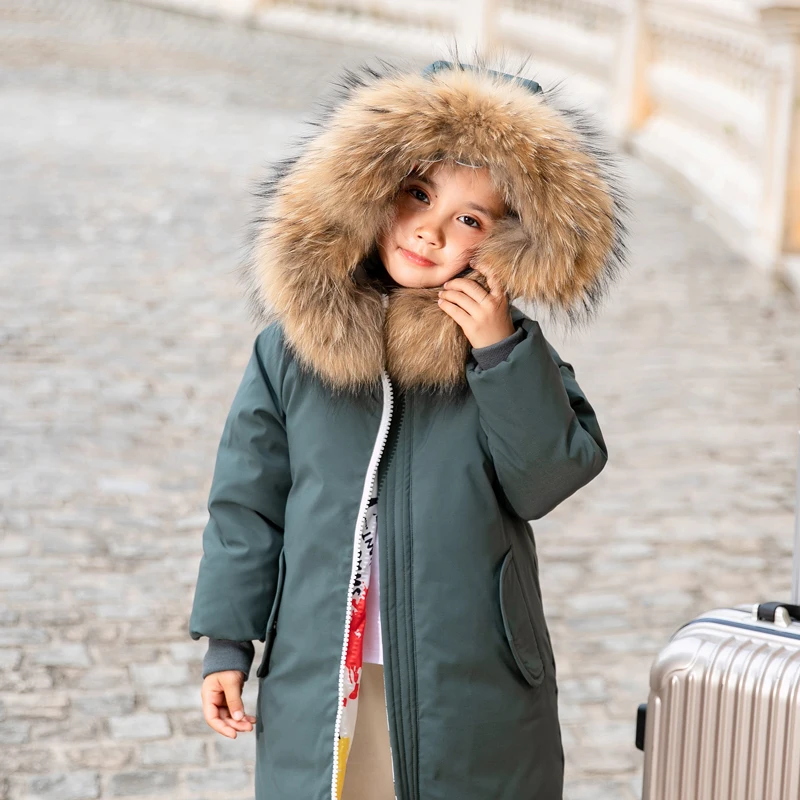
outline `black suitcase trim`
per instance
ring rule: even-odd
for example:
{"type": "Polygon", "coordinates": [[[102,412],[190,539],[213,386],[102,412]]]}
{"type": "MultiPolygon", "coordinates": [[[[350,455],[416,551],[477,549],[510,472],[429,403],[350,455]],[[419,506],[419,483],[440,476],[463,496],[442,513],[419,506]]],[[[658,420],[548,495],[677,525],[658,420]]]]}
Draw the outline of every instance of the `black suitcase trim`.
{"type": "Polygon", "coordinates": [[[701,623],[712,623],[752,631],[759,632],[791,639],[800,640],[800,635],[786,631],[774,630],[768,630],[761,626],[750,625],[733,621],[707,617],[702,617],[690,621],[681,626],[678,631],[683,629],[691,625],[701,623]]]}

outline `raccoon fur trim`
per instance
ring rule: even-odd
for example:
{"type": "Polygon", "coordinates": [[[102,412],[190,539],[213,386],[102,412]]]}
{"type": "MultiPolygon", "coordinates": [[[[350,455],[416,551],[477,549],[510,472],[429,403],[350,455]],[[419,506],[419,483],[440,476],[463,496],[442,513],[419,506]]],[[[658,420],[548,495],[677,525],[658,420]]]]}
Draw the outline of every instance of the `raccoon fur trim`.
{"type": "Polygon", "coordinates": [[[615,160],[586,114],[562,106],[558,92],[533,92],[520,82],[491,71],[486,63],[460,64],[427,76],[381,62],[381,69],[363,66],[345,72],[335,95],[323,102],[309,134],[296,141],[294,154],[273,165],[269,176],[256,189],[262,207],[252,225],[243,271],[254,315],[261,325],[280,319],[286,341],[301,365],[317,374],[333,392],[356,391],[379,383],[384,368],[399,389],[421,388],[445,392],[464,390],[470,345],[459,325],[437,305],[437,288],[392,287],[384,310],[381,286],[364,278],[364,270],[383,227],[390,224],[397,191],[414,165],[446,160],[486,167],[512,214],[497,221],[462,274],[486,287],[482,269],[492,270],[512,300],[519,299],[576,325],[588,322],[625,263],[626,203],[618,181],[615,160]]]}

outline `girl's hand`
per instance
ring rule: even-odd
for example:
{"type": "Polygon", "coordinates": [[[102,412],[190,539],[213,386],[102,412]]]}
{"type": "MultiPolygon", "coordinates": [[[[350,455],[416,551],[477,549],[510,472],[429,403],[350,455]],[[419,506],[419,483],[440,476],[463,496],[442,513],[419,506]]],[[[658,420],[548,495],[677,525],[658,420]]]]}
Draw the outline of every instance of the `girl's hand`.
{"type": "Polygon", "coordinates": [[[439,292],[439,307],[458,323],[472,346],[478,348],[494,344],[514,333],[515,329],[511,317],[507,295],[491,273],[484,273],[490,289],[489,293],[474,280],[463,278],[455,278],[443,283],[444,290],[439,292]]]}
{"type": "Polygon", "coordinates": [[[205,720],[210,727],[219,733],[233,739],[237,738],[237,731],[243,732],[252,730],[257,717],[250,715],[245,715],[241,698],[241,690],[244,683],[244,674],[238,670],[227,670],[209,674],[203,681],[201,689],[202,707],[205,720]],[[238,720],[233,717],[238,713],[242,716],[238,720]]]}

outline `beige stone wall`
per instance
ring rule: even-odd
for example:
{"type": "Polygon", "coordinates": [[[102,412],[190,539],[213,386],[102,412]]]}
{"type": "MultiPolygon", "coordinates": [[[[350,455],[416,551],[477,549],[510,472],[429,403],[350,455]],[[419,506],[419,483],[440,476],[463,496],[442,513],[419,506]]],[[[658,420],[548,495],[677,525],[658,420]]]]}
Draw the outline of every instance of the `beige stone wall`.
{"type": "Polygon", "coordinates": [[[732,246],[753,263],[786,279],[800,291],[800,0],[435,0],[148,0],[164,4],[249,18],[253,23],[277,30],[346,42],[361,42],[393,52],[433,58],[444,55],[448,43],[458,41],[463,54],[477,47],[483,52],[505,53],[514,64],[529,54],[535,67],[527,71],[546,85],[564,78],[570,93],[599,113],[610,131],[637,154],[666,171],[692,194],[699,209],[732,246]]]}

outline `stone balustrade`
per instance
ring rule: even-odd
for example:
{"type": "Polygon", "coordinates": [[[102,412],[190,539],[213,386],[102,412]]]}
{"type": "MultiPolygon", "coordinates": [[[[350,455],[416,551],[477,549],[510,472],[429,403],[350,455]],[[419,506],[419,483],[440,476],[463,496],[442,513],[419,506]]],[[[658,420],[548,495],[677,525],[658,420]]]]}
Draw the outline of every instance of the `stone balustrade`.
{"type": "Polygon", "coordinates": [[[284,32],[341,41],[366,43],[390,52],[421,57],[442,56],[448,43],[458,42],[461,54],[478,51],[505,55],[510,66],[530,61],[523,73],[549,86],[563,80],[570,94],[598,112],[611,132],[639,156],[665,170],[691,193],[698,208],[738,253],[800,291],[800,0],[459,0],[149,0],[155,2],[250,18],[250,22],[284,32]]]}

